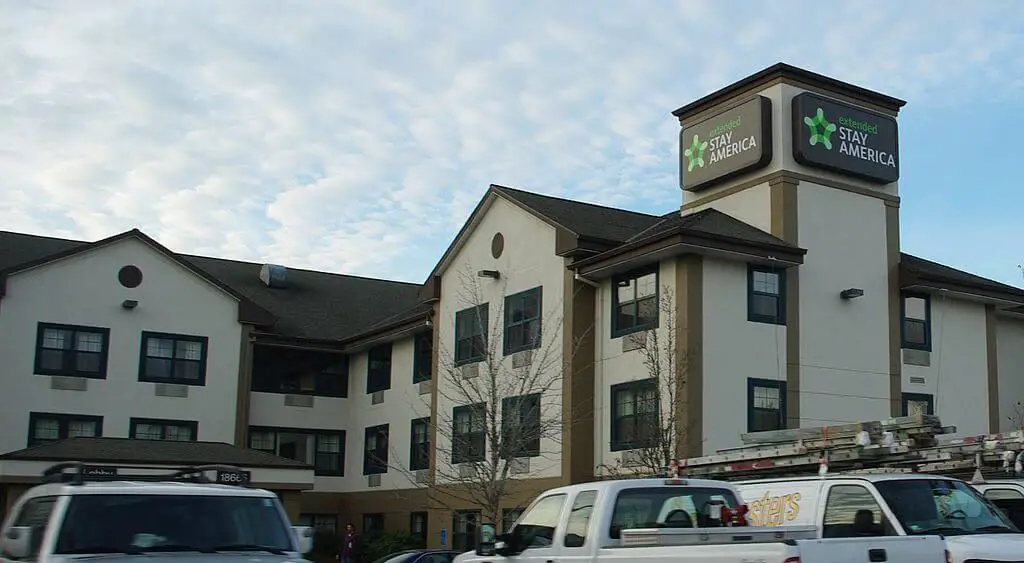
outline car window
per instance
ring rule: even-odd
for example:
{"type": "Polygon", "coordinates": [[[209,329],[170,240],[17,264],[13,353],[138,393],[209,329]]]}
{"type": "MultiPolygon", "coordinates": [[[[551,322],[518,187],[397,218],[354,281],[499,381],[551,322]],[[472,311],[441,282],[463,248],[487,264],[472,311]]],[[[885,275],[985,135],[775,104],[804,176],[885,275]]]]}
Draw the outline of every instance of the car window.
{"type": "Polygon", "coordinates": [[[28,559],[34,559],[38,553],[48,526],[56,501],[56,497],[39,497],[30,499],[23,504],[19,513],[14,520],[13,527],[31,527],[32,533],[28,559]]]}
{"type": "Polygon", "coordinates": [[[548,547],[552,545],[554,533],[558,523],[561,511],[566,499],[566,494],[557,494],[542,498],[538,501],[525,512],[513,530],[517,543],[525,548],[548,547]]]}
{"type": "Polygon", "coordinates": [[[1016,490],[1009,488],[988,488],[983,493],[985,497],[991,500],[1010,499],[1024,499],[1024,494],[1016,490]]]}
{"type": "Polygon", "coordinates": [[[883,513],[877,501],[866,487],[858,485],[836,485],[829,488],[825,510],[823,528],[823,536],[827,538],[866,537],[886,535],[886,527],[883,513]]]}
{"type": "Polygon", "coordinates": [[[587,532],[594,503],[597,493],[596,491],[591,490],[579,493],[575,499],[568,520],[565,536],[563,542],[565,547],[575,548],[584,546],[586,542],[587,532]]]}

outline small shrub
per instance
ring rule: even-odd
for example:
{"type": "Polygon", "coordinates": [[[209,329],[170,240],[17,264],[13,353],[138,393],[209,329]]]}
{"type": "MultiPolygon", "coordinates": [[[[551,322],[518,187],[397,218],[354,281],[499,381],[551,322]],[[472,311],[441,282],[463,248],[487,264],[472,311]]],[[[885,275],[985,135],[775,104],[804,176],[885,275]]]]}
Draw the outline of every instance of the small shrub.
{"type": "Polygon", "coordinates": [[[371,563],[379,559],[401,551],[424,548],[424,542],[422,537],[406,532],[391,532],[377,534],[371,537],[364,538],[363,550],[361,559],[363,563],[371,563]]]}

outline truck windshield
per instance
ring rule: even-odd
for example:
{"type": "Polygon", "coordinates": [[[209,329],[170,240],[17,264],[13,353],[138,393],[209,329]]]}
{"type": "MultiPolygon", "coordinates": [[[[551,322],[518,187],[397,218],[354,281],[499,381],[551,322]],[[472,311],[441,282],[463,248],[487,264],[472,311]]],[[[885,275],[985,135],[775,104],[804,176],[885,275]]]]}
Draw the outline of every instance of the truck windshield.
{"type": "Polygon", "coordinates": [[[615,502],[609,534],[611,538],[619,539],[621,530],[645,528],[685,528],[718,526],[718,521],[707,517],[709,511],[713,511],[715,506],[736,507],[740,504],[734,494],[728,489],[712,488],[664,486],[664,487],[635,488],[622,490],[618,495],[615,502]]]}
{"type": "Polygon", "coordinates": [[[274,553],[294,551],[291,530],[286,524],[275,499],[265,497],[137,494],[91,494],[72,496],[57,538],[55,554],[133,553],[171,551],[264,551],[274,553]]]}
{"type": "Polygon", "coordinates": [[[999,510],[964,482],[938,479],[898,479],[875,482],[876,487],[908,534],[915,535],[932,534],[955,535],[1019,532],[1013,523],[999,510]]]}

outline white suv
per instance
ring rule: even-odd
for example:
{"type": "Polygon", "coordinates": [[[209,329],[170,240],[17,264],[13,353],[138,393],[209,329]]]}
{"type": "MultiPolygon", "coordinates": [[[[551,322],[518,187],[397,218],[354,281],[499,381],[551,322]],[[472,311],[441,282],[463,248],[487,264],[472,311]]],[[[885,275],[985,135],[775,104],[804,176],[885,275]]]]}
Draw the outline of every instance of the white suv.
{"type": "Polygon", "coordinates": [[[88,556],[125,557],[143,555],[147,563],[162,555],[177,560],[212,562],[259,555],[261,560],[282,563],[299,560],[312,549],[312,529],[307,527],[292,527],[276,495],[268,490],[213,483],[205,474],[210,471],[243,475],[242,470],[229,466],[206,466],[187,468],[169,475],[109,476],[79,462],[54,465],[44,473],[44,483],[29,490],[17,501],[0,531],[0,562],[31,560],[41,563],[60,563],[88,556]]]}

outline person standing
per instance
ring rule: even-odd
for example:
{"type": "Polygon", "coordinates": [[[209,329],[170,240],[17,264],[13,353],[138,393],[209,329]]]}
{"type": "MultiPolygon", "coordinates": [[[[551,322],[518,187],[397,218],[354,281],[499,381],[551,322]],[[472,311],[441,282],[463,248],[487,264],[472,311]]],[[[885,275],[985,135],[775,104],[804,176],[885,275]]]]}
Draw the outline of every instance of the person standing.
{"type": "Polygon", "coordinates": [[[345,526],[345,530],[341,539],[338,559],[340,563],[356,563],[359,555],[359,538],[355,531],[353,524],[349,522],[345,526]]]}

